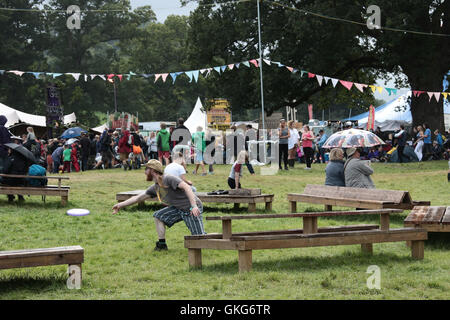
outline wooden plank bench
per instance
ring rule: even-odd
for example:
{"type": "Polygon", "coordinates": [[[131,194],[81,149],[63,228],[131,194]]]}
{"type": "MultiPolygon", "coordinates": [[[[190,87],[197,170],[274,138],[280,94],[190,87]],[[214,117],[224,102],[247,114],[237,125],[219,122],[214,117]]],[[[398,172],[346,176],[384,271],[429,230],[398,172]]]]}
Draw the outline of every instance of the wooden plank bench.
{"type": "Polygon", "coordinates": [[[413,208],[413,209],[405,219],[404,224],[405,227],[419,227],[425,229],[429,232],[450,232],[450,206],[417,206],[413,208]]]}
{"type": "MultiPolygon", "coordinates": [[[[205,192],[196,192],[196,194],[200,200],[204,203],[234,203],[234,209],[239,208],[240,204],[244,203],[248,203],[248,211],[253,213],[256,209],[256,203],[265,203],[265,210],[272,210],[272,204],[274,196],[273,194],[249,195],[244,196],[236,195],[209,195],[205,192]]],[[[132,191],[122,192],[116,194],[116,200],[120,202],[124,201],[145,191],[146,190],[136,190],[132,191]]],[[[158,198],[150,198],[145,201],[159,202],[158,198]]]]}
{"type": "Polygon", "coordinates": [[[226,216],[206,217],[206,220],[222,220],[222,234],[213,234],[185,236],[185,246],[188,250],[188,259],[190,267],[202,267],[201,249],[238,250],[239,271],[242,272],[251,270],[252,264],[252,250],[265,249],[298,248],[306,247],[360,244],[363,252],[373,254],[373,243],[404,241],[411,241],[411,253],[413,259],[424,259],[424,242],[427,238],[427,230],[420,228],[389,229],[389,214],[403,211],[396,209],[377,209],[375,210],[334,211],[299,213],[226,216]],[[301,218],[303,222],[303,229],[283,230],[236,233],[232,233],[232,221],[243,219],[271,219],[273,218],[301,218]],[[381,229],[376,225],[361,225],[318,228],[318,218],[326,216],[367,215],[370,214],[380,215],[381,229]]]}
{"type": "Polygon", "coordinates": [[[67,264],[69,272],[70,280],[81,285],[82,274],[81,273],[81,267],[84,260],[84,249],[80,246],[69,246],[65,247],[44,248],[8,251],[0,251],[0,269],[22,268],[29,267],[47,266],[54,265],[60,265],[67,264]]]}
{"type": "Polygon", "coordinates": [[[413,201],[408,191],[355,188],[320,185],[314,185],[308,184],[305,188],[302,194],[292,193],[287,194],[287,198],[290,204],[290,210],[292,213],[297,211],[297,202],[302,202],[316,204],[323,204],[326,211],[331,211],[333,206],[337,206],[354,208],[373,209],[395,208],[396,209],[410,210],[415,206],[426,206],[430,205],[430,201],[413,201]]]}
{"type": "Polygon", "coordinates": [[[70,189],[70,186],[62,186],[62,180],[69,180],[69,177],[59,176],[34,176],[22,175],[0,174],[0,177],[15,178],[47,179],[58,179],[58,185],[48,185],[40,187],[16,186],[0,185],[0,194],[25,195],[39,195],[43,196],[44,202],[46,196],[61,196],[61,204],[65,206],[68,201],[68,197],[70,189]]]}

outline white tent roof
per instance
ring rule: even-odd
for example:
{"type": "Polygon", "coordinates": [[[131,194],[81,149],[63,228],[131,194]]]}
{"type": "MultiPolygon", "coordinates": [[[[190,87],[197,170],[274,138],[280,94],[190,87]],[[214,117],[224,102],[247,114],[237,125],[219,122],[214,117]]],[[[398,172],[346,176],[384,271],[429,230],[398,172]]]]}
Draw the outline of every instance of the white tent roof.
{"type": "MultiPolygon", "coordinates": [[[[46,117],[42,116],[34,115],[19,111],[0,103],[0,114],[5,115],[8,121],[4,126],[8,128],[20,122],[26,123],[32,126],[46,127],[46,117]]],[[[76,117],[75,113],[73,113],[68,115],[64,116],[64,124],[68,124],[76,121],[76,117]]]]}
{"type": "MultiPolygon", "coordinates": [[[[379,126],[382,131],[391,131],[398,130],[402,124],[412,123],[412,115],[410,109],[410,105],[407,98],[411,96],[411,90],[409,92],[399,97],[376,108],[375,109],[375,128],[379,126]]],[[[366,112],[361,114],[344,120],[358,120],[358,127],[361,128],[365,127],[367,125],[369,112],[366,112]]]]}
{"type": "Polygon", "coordinates": [[[184,123],[184,125],[188,128],[191,133],[193,133],[197,131],[197,127],[200,126],[205,130],[207,126],[207,114],[205,110],[202,111],[203,107],[199,97],[198,97],[197,101],[195,105],[194,109],[191,114],[188,118],[184,123]]]}

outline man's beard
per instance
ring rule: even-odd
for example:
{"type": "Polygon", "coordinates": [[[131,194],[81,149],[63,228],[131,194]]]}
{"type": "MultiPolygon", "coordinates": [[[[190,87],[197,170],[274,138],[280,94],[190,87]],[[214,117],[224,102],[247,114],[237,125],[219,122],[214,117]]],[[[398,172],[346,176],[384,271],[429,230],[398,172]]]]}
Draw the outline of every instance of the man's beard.
{"type": "Polygon", "coordinates": [[[147,175],[146,180],[147,181],[153,181],[153,177],[151,173],[147,175]]]}

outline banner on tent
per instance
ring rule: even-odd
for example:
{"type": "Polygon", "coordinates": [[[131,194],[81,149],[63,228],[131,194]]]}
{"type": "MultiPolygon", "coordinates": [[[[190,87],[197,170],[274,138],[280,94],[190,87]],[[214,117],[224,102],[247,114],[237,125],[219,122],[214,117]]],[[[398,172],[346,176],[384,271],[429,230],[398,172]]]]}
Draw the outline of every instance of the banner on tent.
{"type": "Polygon", "coordinates": [[[63,109],[58,88],[54,84],[50,84],[46,89],[46,102],[47,106],[46,119],[46,123],[47,127],[54,128],[60,128],[63,123],[64,117],[63,109]]]}
{"type": "Polygon", "coordinates": [[[137,131],[139,128],[139,124],[138,117],[128,113],[122,113],[116,112],[108,116],[107,127],[111,129],[119,129],[125,126],[127,130],[133,128],[137,131]]]}

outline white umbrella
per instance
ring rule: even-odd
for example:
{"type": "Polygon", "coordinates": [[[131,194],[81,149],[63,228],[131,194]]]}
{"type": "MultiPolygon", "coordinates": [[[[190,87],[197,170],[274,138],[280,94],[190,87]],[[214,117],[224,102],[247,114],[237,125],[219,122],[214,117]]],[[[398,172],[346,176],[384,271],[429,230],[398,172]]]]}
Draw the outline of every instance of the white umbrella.
{"type": "Polygon", "coordinates": [[[383,140],[381,139],[375,134],[369,131],[362,130],[351,128],[351,129],[340,131],[333,134],[328,138],[322,148],[346,148],[355,147],[353,148],[362,147],[371,147],[379,145],[385,144],[383,140]]]}

